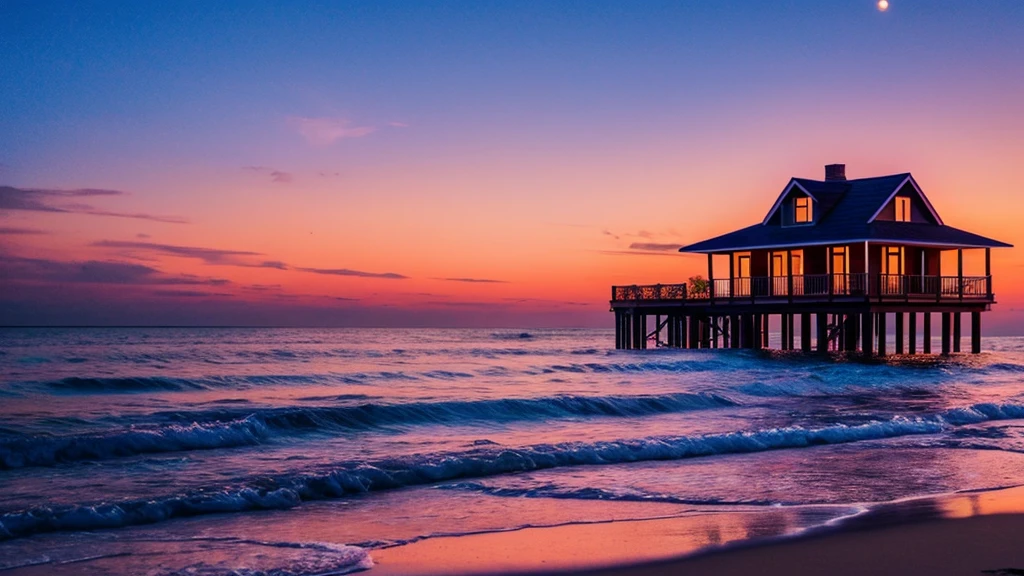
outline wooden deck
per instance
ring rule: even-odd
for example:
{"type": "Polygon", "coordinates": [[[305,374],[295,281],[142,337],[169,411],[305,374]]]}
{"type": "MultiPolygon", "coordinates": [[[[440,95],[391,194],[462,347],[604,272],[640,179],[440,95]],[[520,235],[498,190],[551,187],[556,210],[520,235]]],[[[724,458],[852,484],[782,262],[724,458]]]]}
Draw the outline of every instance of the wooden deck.
{"type": "Polygon", "coordinates": [[[838,303],[836,304],[942,304],[955,305],[965,303],[974,306],[990,304],[994,301],[991,276],[962,277],[957,276],[880,275],[854,274],[831,274],[725,279],[720,279],[695,285],[671,284],[612,286],[611,308],[655,307],[659,306],[680,307],[719,307],[761,305],[838,303]]]}

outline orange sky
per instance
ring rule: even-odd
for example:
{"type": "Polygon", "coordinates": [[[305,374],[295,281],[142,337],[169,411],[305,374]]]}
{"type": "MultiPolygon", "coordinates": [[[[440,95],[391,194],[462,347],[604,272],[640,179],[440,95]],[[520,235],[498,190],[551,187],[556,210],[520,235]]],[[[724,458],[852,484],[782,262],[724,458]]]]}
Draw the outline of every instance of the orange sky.
{"type": "MultiPolygon", "coordinates": [[[[360,36],[365,52],[332,37],[301,45],[311,25],[296,14],[266,42],[296,43],[295,51],[251,54],[235,43],[176,45],[169,14],[144,14],[155,36],[120,40],[85,37],[79,20],[43,17],[28,10],[11,17],[24,51],[0,57],[0,72],[19,73],[23,83],[0,123],[0,202],[0,254],[6,261],[4,312],[17,323],[251,323],[282,323],[611,326],[606,304],[611,284],[680,282],[705,270],[705,259],[667,249],[759,222],[791,176],[821,178],[825,163],[846,163],[849,178],[911,171],[947,224],[1023,246],[1024,197],[1019,168],[1024,149],[1024,87],[1018,7],[996,4],[973,15],[949,6],[894,3],[886,13],[845,6],[773,14],[682,7],[614,21],[606,4],[583,16],[551,7],[521,16],[536,26],[527,32],[503,25],[501,9],[472,11],[472,18],[491,33],[464,31],[439,14],[401,21],[425,43],[388,44],[386,16],[370,13],[338,23],[360,36]],[[809,51],[805,41],[830,20],[840,23],[830,41],[809,51]],[[164,69],[119,53],[122,41],[164,62],[164,69]],[[72,267],[105,262],[115,269],[83,272],[72,267]],[[56,194],[85,188],[116,191],[110,194],[56,194]]],[[[992,254],[998,304],[990,328],[1007,333],[1024,320],[1024,257],[1009,248],[992,254]]],[[[234,33],[264,24],[241,19],[234,33]]],[[[968,273],[981,273],[980,262],[968,256],[968,273]]],[[[102,21],[114,33],[121,21],[102,21]]]]}

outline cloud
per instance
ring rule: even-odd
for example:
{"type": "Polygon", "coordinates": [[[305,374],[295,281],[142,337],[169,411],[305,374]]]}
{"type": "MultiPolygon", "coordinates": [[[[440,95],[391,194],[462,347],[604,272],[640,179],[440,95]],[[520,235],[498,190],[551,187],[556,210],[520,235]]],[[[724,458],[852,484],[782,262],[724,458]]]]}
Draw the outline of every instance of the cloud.
{"type": "Polygon", "coordinates": [[[241,287],[246,290],[258,291],[260,292],[281,290],[282,286],[281,284],[254,284],[250,285],[241,287]]]}
{"type": "Polygon", "coordinates": [[[339,140],[363,137],[375,131],[376,127],[366,126],[352,126],[349,120],[341,118],[321,117],[317,118],[292,116],[287,119],[288,124],[305,138],[311,144],[317,146],[328,146],[339,140]]]}
{"type": "Polygon", "coordinates": [[[232,297],[235,295],[228,293],[218,293],[193,290],[156,290],[151,293],[159,296],[192,298],[215,297],[232,297]]]}
{"type": "Polygon", "coordinates": [[[28,211],[54,213],[85,214],[90,215],[149,220],[158,222],[183,224],[189,222],[183,218],[175,216],[161,216],[142,213],[124,213],[97,209],[90,205],[74,201],[85,198],[124,196],[125,192],[113,190],[83,188],[71,190],[39,189],[25,189],[8,186],[0,186],[0,211],[28,211]]]}
{"type": "Polygon", "coordinates": [[[293,174],[292,173],[262,166],[244,166],[243,170],[251,171],[268,175],[273,183],[291,183],[294,179],[293,174]]]}
{"type": "Polygon", "coordinates": [[[509,283],[508,281],[491,279],[463,278],[456,277],[454,278],[432,278],[433,280],[437,280],[450,282],[471,283],[500,283],[505,284],[509,283]]]}
{"type": "Polygon", "coordinates": [[[263,256],[260,252],[240,250],[230,250],[162,244],[145,242],[103,240],[91,243],[92,247],[110,248],[162,254],[180,257],[198,259],[207,264],[216,265],[224,265],[255,268],[271,268],[286,271],[296,271],[327,275],[385,279],[407,279],[407,276],[391,272],[379,273],[341,268],[335,269],[304,267],[296,267],[280,261],[270,261],[252,262],[246,261],[244,257],[263,256]]]}
{"type": "Polygon", "coordinates": [[[148,239],[152,237],[148,234],[144,233],[139,233],[135,235],[137,236],[135,237],[142,239],[148,239]]]}
{"type": "Polygon", "coordinates": [[[310,268],[303,268],[295,267],[294,270],[318,274],[369,278],[390,279],[408,279],[408,276],[391,272],[383,273],[378,273],[347,269],[332,269],[310,268]]]}
{"type": "Polygon", "coordinates": [[[0,235],[36,235],[49,234],[45,231],[36,229],[12,227],[0,227],[0,235]]]}
{"type": "Polygon", "coordinates": [[[602,234],[614,238],[615,240],[619,240],[620,236],[608,230],[602,230],[602,234]]]}
{"type": "Polygon", "coordinates": [[[651,243],[635,242],[630,244],[629,248],[630,250],[653,251],[678,251],[683,245],[676,243],[651,243]]]}
{"type": "Polygon", "coordinates": [[[390,121],[392,122],[388,122],[388,126],[399,128],[405,128],[409,127],[409,124],[404,122],[396,121],[390,121]]]}
{"type": "Polygon", "coordinates": [[[125,249],[160,253],[174,256],[199,259],[208,264],[238,264],[232,260],[240,256],[261,256],[262,254],[257,252],[237,250],[226,250],[209,248],[181,246],[144,242],[102,240],[90,244],[95,247],[125,249]]]}
{"type": "Polygon", "coordinates": [[[206,285],[219,286],[229,284],[229,280],[203,277],[188,274],[172,275],[166,274],[155,268],[137,263],[92,260],[80,262],[17,257],[8,255],[0,255],[0,262],[4,269],[3,276],[4,280],[21,281],[38,281],[60,283],[114,284],[131,285],[206,285]]]}
{"type": "Polygon", "coordinates": [[[682,254],[675,251],[653,251],[631,250],[597,250],[596,252],[603,255],[620,256],[647,256],[670,257],[678,257],[693,256],[688,254],[682,254]]]}

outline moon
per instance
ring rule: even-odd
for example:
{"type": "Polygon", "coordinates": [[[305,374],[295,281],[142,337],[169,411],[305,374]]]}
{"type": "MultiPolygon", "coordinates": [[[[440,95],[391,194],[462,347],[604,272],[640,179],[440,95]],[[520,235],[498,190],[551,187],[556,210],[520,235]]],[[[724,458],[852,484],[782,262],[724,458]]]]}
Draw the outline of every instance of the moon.
{"type": "Polygon", "coordinates": [[[884,12],[888,9],[889,5],[889,4],[888,0],[879,0],[877,3],[877,7],[879,11],[884,12]]]}

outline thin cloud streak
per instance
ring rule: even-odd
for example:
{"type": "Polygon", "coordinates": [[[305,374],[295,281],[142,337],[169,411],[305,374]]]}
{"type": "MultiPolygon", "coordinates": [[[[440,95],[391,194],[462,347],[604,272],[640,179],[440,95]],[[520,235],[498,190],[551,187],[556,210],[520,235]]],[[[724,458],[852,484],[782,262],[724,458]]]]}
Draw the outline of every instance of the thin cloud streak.
{"type": "Polygon", "coordinates": [[[389,272],[383,273],[368,272],[349,269],[325,269],[317,268],[295,267],[294,270],[324,275],[329,275],[385,279],[391,279],[402,280],[410,278],[401,274],[389,272]]]}
{"type": "Polygon", "coordinates": [[[12,227],[0,227],[0,235],[40,235],[49,234],[49,232],[37,229],[12,227]]]}
{"type": "Polygon", "coordinates": [[[653,251],[678,251],[682,246],[682,244],[674,243],[653,243],[635,242],[630,244],[629,248],[630,250],[653,251]]]}
{"type": "Polygon", "coordinates": [[[376,127],[368,126],[352,126],[350,120],[342,118],[322,117],[315,118],[311,117],[292,116],[287,119],[287,123],[310,143],[315,146],[328,146],[339,140],[363,137],[375,131],[376,127]]]}
{"type": "Polygon", "coordinates": [[[241,256],[261,256],[261,253],[251,251],[235,250],[227,250],[199,247],[193,247],[144,242],[102,240],[90,244],[94,247],[136,250],[161,253],[174,256],[199,259],[209,264],[233,264],[232,259],[241,256]]]}
{"type": "Polygon", "coordinates": [[[204,277],[188,274],[170,275],[150,266],[134,263],[92,260],[82,262],[29,258],[6,255],[0,255],[0,264],[4,269],[4,281],[41,282],[61,284],[68,283],[137,285],[200,285],[221,286],[230,284],[230,280],[204,277]]]}
{"type": "Polygon", "coordinates": [[[239,258],[264,256],[264,253],[242,250],[229,250],[201,247],[183,246],[145,242],[102,240],[90,244],[95,247],[154,253],[186,258],[198,259],[209,265],[223,265],[253,268],[268,268],[286,271],[295,271],[326,275],[386,279],[407,279],[408,276],[392,272],[372,272],[343,268],[334,269],[330,268],[302,267],[293,266],[281,261],[248,262],[239,258]]]}
{"type": "Polygon", "coordinates": [[[90,205],[74,202],[75,199],[85,198],[126,196],[125,192],[113,190],[87,188],[68,190],[44,189],[25,189],[8,186],[0,186],[0,211],[22,211],[55,213],[78,214],[147,220],[164,223],[187,224],[187,219],[175,216],[162,216],[143,213],[128,213],[97,209],[90,205]]]}
{"type": "Polygon", "coordinates": [[[453,277],[451,278],[432,278],[433,280],[437,280],[449,282],[470,283],[499,284],[508,284],[509,282],[504,280],[488,279],[483,279],[460,277],[453,277]]]}

